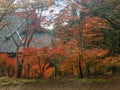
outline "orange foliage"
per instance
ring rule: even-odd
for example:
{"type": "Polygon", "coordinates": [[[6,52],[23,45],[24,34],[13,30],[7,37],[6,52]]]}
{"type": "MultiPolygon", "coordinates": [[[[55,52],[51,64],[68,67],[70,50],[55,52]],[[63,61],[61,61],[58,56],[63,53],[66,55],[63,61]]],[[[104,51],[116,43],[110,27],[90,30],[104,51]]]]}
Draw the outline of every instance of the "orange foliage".
{"type": "Polygon", "coordinates": [[[64,49],[63,47],[55,48],[46,48],[48,47],[41,48],[37,48],[32,47],[28,48],[26,48],[20,52],[23,53],[23,55],[20,55],[21,58],[24,54],[24,57],[24,61],[23,66],[22,77],[31,78],[41,78],[41,74],[43,75],[42,78],[51,77],[53,73],[54,69],[52,65],[51,67],[51,62],[55,62],[53,61],[57,60],[58,57],[62,56],[62,57],[66,55],[65,51],[64,53],[64,49]]]}
{"type": "Polygon", "coordinates": [[[15,71],[16,64],[16,60],[14,58],[10,58],[7,54],[3,53],[4,54],[0,54],[0,68],[1,68],[3,72],[0,72],[2,73],[0,74],[5,73],[6,76],[11,77],[15,76],[16,70],[15,71]]]}

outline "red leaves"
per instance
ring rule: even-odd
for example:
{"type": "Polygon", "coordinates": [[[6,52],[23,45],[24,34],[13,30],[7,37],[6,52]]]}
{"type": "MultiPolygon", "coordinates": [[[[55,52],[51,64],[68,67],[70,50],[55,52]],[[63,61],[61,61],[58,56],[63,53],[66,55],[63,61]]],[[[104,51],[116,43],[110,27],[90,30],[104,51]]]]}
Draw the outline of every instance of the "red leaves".
{"type": "Polygon", "coordinates": [[[50,55],[54,55],[55,57],[59,56],[63,56],[62,57],[66,55],[66,52],[64,47],[60,47],[56,48],[50,48],[49,53],[50,55]]]}
{"type": "Polygon", "coordinates": [[[5,73],[6,76],[13,77],[15,74],[16,60],[14,58],[10,58],[7,54],[3,53],[4,54],[0,54],[0,68],[4,71],[0,73],[5,73]]]}
{"type": "Polygon", "coordinates": [[[98,57],[102,57],[106,55],[107,53],[108,55],[108,50],[100,50],[98,54],[97,55],[98,57]]]}
{"type": "Polygon", "coordinates": [[[60,53],[59,50],[55,49],[50,49],[46,47],[43,48],[25,48],[24,51],[25,54],[23,55],[25,55],[23,67],[23,71],[22,76],[24,77],[26,76],[30,78],[40,78],[41,74],[43,75],[42,78],[50,77],[51,76],[54,69],[51,67],[50,68],[50,64],[49,60],[50,60],[52,56],[56,57],[62,54],[63,55],[60,50],[60,53]]]}
{"type": "MultiPolygon", "coordinates": [[[[28,10],[26,11],[16,12],[16,16],[24,20],[25,18],[27,20],[27,24],[26,22],[27,25],[28,23],[27,28],[30,34],[31,32],[32,34],[32,31],[40,28],[40,20],[39,22],[40,17],[39,19],[38,16],[35,10],[28,10]]],[[[24,26],[23,24],[22,26],[24,26]]],[[[26,26],[26,25],[25,24],[25,26],[26,26]]]]}

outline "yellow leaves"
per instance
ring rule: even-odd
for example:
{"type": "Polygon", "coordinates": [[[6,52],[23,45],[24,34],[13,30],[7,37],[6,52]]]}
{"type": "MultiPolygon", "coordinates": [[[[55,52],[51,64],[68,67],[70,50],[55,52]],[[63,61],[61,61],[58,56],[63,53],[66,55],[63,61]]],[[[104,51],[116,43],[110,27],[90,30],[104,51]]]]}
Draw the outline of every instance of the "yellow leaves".
{"type": "Polygon", "coordinates": [[[80,12],[85,13],[89,12],[89,10],[85,8],[85,9],[80,10],[82,11],[80,12]]]}
{"type": "MultiPolygon", "coordinates": [[[[36,4],[40,4],[38,5],[42,4],[47,7],[51,6],[54,2],[56,0],[35,0],[34,4],[35,3],[36,4]]],[[[30,0],[28,0],[28,1],[29,1],[30,0]]]]}
{"type": "Polygon", "coordinates": [[[116,9],[120,9],[120,4],[115,7],[116,9]]]}
{"type": "Polygon", "coordinates": [[[90,27],[90,24],[86,23],[85,26],[85,27],[89,28],[87,27],[90,27]]]}
{"type": "Polygon", "coordinates": [[[54,3],[54,0],[46,0],[46,6],[48,7],[54,3]]]}
{"type": "Polygon", "coordinates": [[[52,73],[53,75],[54,68],[50,68],[46,70],[44,74],[46,75],[44,77],[46,78],[51,77],[52,73]]]}
{"type": "Polygon", "coordinates": [[[100,50],[98,54],[97,55],[98,57],[102,57],[106,55],[107,53],[108,55],[108,50],[100,50]]]}
{"type": "Polygon", "coordinates": [[[78,54],[76,53],[71,54],[68,58],[70,58],[68,59],[75,61],[73,60],[77,60],[78,56],[78,54]]]}
{"type": "Polygon", "coordinates": [[[120,4],[118,5],[117,5],[113,11],[114,13],[118,13],[120,9],[120,4]]]}
{"type": "Polygon", "coordinates": [[[114,66],[119,67],[120,65],[120,56],[114,56],[116,57],[109,56],[111,57],[106,57],[106,58],[102,60],[102,64],[107,67],[110,68],[108,67],[114,66]]]}
{"type": "Polygon", "coordinates": [[[103,39],[101,35],[102,32],[99,30],[99,28],[104,27],[106,26],[104,22],[101,18],[96,17],[92,17],[88,16],[85,18],[85,22],[83,26],[83,37],[84,37],[86,42],[89,44],[93,43],[92,42],[92,41],[96,41],[94,42],[99,41],[103,39]]]}

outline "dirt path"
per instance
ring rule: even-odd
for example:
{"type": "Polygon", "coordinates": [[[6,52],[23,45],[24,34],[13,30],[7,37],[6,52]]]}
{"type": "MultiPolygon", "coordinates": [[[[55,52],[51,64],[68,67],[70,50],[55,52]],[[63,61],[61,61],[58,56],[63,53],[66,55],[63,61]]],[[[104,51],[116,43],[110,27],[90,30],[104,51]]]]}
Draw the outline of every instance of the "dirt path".
{"type": "Polygon", "coordinates": [[[37,82],[24,84],[16,85],[17,86],[12,85],[8,86],[9,87],[5,86],[1,87],[0,90],[120,90],[120,78],[118,79],[113,79],[112,81],[106,82],[102,80],[95,80],[97,81],[89,80],[79,80],[75,79],[77,80],[60,79],[58,80],[54,79],[50,79],[44,82],[37,82]]]}

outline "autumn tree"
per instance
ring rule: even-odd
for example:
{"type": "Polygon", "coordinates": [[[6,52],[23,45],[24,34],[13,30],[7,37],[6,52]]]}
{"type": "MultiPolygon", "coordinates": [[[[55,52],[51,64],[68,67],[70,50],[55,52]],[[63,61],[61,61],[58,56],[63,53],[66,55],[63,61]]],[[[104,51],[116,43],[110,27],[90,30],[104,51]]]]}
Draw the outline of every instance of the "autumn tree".
{"type": "MultiPolygon", "coordinates": [[[[50,0],[49,1],[48,3],[44,3],[47,1],[42,1],[42,2],[39,0],[37,0],[33,2],[25,1],[25,4],[23,1],[23,7],[25,7],[24,10],[25,8],[25,12],[20,16],[24,19],[26,19],[25,29],[24,34],[25,34],[23,38],[22,39],[23,43],[22,44],[23,49],[27,47],[29,47],[30,44],[33,39],[33,35],[38,31],[40,32],[42,28],[41,27],[41,22],[42,22],[44,18],[43,18],[42,14],[45,9],[46,7],[46,9],[52,4],[53,0],[50,2],[50,0]],[[38,12],[39,13],[36,13],[36,9],[38,12]]],[[[18,59],[18,72],[17,76],[18,75],[17,77],[21,77],[22,67],[22,65],[24,61],[24,53],[23,56],[22,60],[19,61],[18,59]]]]}
{"type": "Polygon", "coordinates": [[[26,48],[24,52],[25,52],[25,56],[23,66],[22,77],[27,78],[38,78],[40,79],[48,77],[52,75],[53,68],[52,67],[49,59],[50,57],[47,46],[46,48],[40,48],[42,49],[37,48],[33,48],[29,47],[30,48],[26,48]],[[45,74],[48,73],[48,75],[45,74]]]}
{"type": "MultiPolygon", "coordinates": [[[[77,72],[79,77],[82,78],[83,78],[83,69],[82,71],[84,59],[83,58],[84,55],[81,53],[83,53],[85,49],[91,49],[97,46],[98,45],[94,42],[101,42],[99,41],[103,38],[99,35],[101,35],[101,33],[97,28],[99,25],[102,26],[102,22],[101,22],[97,24],[97,23],[100,19],[96,17],[91,17],[89,13],[90,5],[89,7],[90,1],[90,0],[83,1],[75,0],[68,0],[70,1],[62,2],[66,4],[66,8],[65,6],[63,10],[62,8],[60,15],[59,13],[57,17],[55,20],[55,28],[56,36],[61,42],[61,44],[69,46],[69,52],[75,51],[74,50],[74,49],[78,52],[75,54],[74,52],[75,57],[77,53],[78,55],[78,57],[73,59],[76,59],[78,69],[77,72]],[[76,45],[74,46],[74,43],[76,43],[76,45]],[[73,47],[74,47],[75,48],[71,48],[73,47]],[[96,46],[93,46],[94,45],[96,46]]],[[[72,59],[68,59],[71,60],[72,62],[72,59]]],[[[66,49],[68,49],[67,47],[66,49]]],[[[71,55],[72,56],[72,52],[71,55]]]]}
{"type": "Polygon", "coordinates": [[[0,55],[0,76],[5,76],[10,77],[10,78],[15,76],[16,71],[15,66],[16,68],[16,63],[15,58],[11,58],[5,53],[1,54],[0,55]]]}
{"type": "MultiPolygon", "coordinates": [[[[24,61],[24,55],[23,53],[23,57],[20,61],[19,56],[19,52],[20,54],[19,50],[20,48],[25,49],[23,48],[29,47],[30,44],[33,39],[34,32],[35,34],[37,30],[38,31],[41,30],[42,32],[41,27],[41,23],[39,22],[42,22],[43,18],[42,13],[45,8],[47,9],[52,3],[53,5],[53,0],[45,1],[37,0],[30,2],[32,1],[26,0],[19,1],[10,0],[10,2],[6,1],[4,1],[0,4],[2,5],[2,3],[7,5],[4,5],[9,7],[3,7],[1,8],[6,9],[8,8],[8,10],[5,10],[4,14],[6,14],[7,12],[8,16],[12,13],[12,9],[14,12],[15,10],[15,14],[12,15],[14,15],[20,19],[24,20],[23,21],[19,23],[19,25],[16,31],[14,32],[18,35],[19,41],[20,42],[16,41],[16,38],[18,37],[14,37],[13,34],[12,30],[8,23],[9,22],[10,22],[7,18],[6,16],[5,19],[7,23],[7,25],[6,25],[8,29],[9,33],[10,34],[6,37],[8,38],[12,38],[12,41],[13,39],[15,46],[16,44],[16,52],[17,68],[17,77],[20,78],[21,76],[22,69],[22,65],[24,61]],[[24,35],[21,36],[19,32],[17,31],[19,28],[23,28],[21,29],[24,30],[24,35]],[[19,9],[23,9],[23,11],[21,12],[16,12],[19,9]],[[36,14],[36,9],[39,12],[37,13],[36,14]]],[[[1,18],[5,16],[5,15],[2,15],[1,18]]],[[[3,25],[1,28],[4,27],[3,25]]]]}
{"type": "Polygon", "coordinates": [[[119,54],[120,50],[119,49],[120,42],[119,41],[119,36],[120,36],[119,32],[119,28],[118,24],[120,20],[119,19],[119,8],[120,4],[119,0],[111,0],[107,1],[103,0],[94,1],[94,0],[90,2],[94,5],[93,6],[90,11],[90,14],[91,12],[92,16],[95,16],[101,18],[104,22],[105,24],[106,22],[106,26],[100,27],[100,29],[101,29],[104,40],[103,39],[104,48],[108,49],[110,51],[109,55],[114,55],[112,56],[119,54]],[[117,44],[114,44],[115,43],[117,44]]]}
{"type": "Polygon", "coordinates": [[[1,0],[0,3],[0,30],[1,30],[9,23],[4,23],[3,21],[6,17],[8,15],[12,13],[14,13],[14,7],[13,9],[14,1],[16,0],[3,0],[5,1],[1,0]]]}

